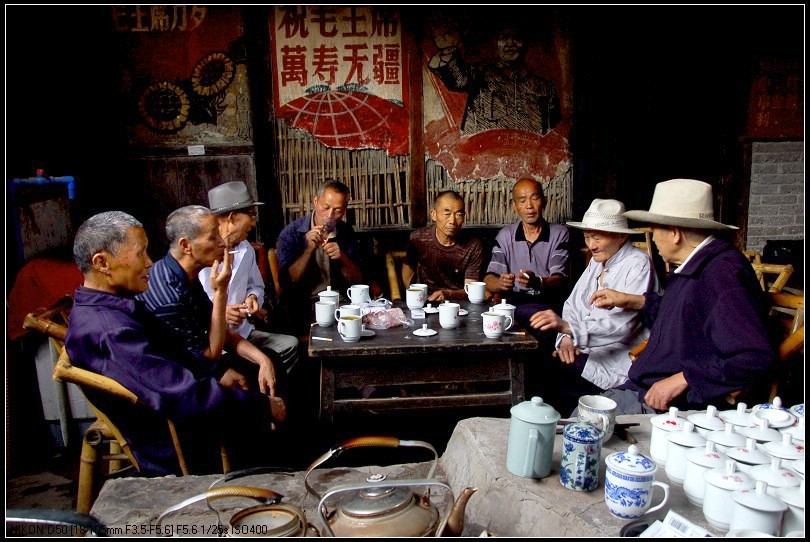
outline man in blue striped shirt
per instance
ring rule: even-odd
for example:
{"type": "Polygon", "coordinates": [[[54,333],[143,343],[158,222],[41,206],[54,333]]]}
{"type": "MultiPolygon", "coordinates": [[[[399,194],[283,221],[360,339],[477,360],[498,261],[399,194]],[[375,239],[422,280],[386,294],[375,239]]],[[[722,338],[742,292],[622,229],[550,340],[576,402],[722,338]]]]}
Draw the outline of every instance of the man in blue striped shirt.
{"type": "Polygon", "coordinates": [[[276,378],[273,363],[267,355],[226,325],[227,286],[231,275],[231,260],[226,243],[220,235],[217,219],[208,208],[196,205],[183,207],[171,213],[167,219],[166,230],[170,248],[165,257],[155,263],[151,270],[148,290],[138,296],[149,310],[165,324],[168,332],[188,350],[210,361],[209,371],[225,386],[247,389],[252,388],[243,373],[256,371],[259,392],[270,395],[274,418],[281,423],[286,417],[286,407],[282,399],[276,396],[276,378]],[[212,267],[211,288],[214,292],[213,304],[198,280],[198,274],[206,267],[212,267]],[[224,262],[219,270],[219,256],[224,262]]]}

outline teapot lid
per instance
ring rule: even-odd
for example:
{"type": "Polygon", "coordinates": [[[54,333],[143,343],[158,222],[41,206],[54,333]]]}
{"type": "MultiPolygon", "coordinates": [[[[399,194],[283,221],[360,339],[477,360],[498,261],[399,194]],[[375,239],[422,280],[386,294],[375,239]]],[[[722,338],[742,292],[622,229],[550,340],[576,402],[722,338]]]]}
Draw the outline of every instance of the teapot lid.
{"type": "Polygon", "coordinates": [[[364,489],[351,493],[341,501],[341,511],[350,516],[360,518],[367,518],[395,512],[404,508],[410,504],[413,499],[413,492],[407,487],[388,487],[384,485],[385,475],[381,474],[372,474],[367,478],[367,482],[380,482],[381,486],[364,489]]]}
{"type": "Polygon", "coordinates": [[[765,512],[782,512],[787,509],[787,505],[781,500],[767,493],[767,483],[761,480],[757,480],[755,489],[748,489],[736,491],[732,494],[732,498],[738,503],[749,508],[765,512]]]}
{"type": "Polygon", "coordinates": [[[655,473],[658,467],[654,461],[640,453],[637,446],[633,444],[629,446],[627,452],[616,452],[608,456],[605,461],[610,468],[625,474],[641,475],[655,473]]]}
{"type": "Polygon", "coordinates": [[[517,405],[513,406],[510,410],[511,415],[518,419],[529,423],[546,424],[556,423],[562,416],[550,405],[544,402],[541,397],[535,396],[529,401],[525,401],[517,405]]]}
{"type": "Polygon", "coordinates": [[[601,441],[604,437],[605,433],[601,429],[590,423],[579,422],[566,425],[563,431],[564,437],[568,440],[581,444],[591,444],[601,441]]]}

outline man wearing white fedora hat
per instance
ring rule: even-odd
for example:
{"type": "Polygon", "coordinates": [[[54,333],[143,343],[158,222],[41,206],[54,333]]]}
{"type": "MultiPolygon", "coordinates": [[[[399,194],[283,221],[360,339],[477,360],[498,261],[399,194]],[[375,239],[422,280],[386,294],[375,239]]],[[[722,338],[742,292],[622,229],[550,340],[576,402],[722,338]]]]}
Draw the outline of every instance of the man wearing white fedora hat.
{"type": "Polygon", "coordinates": [[[768,303],[749,262],[742,253],[729,243],[711,234],[714,230],[731,230],[737,228],[714,221],[712,189],[708,183],[690,179],[674,179],[657,184],[649,211],[628,211],[623,216],[652,224],[654,242],[663,260],[676,268],[668,277],[663,295],[651,291],[641,295],[601,288],[589,298],[595,307],[611,309],[615,307],[642,311],[651,329],[647,346],[630,368],[627,383],[605,393],[619,402],[619,414],[662,411],[673,405],[683,409],[703,409],[710,404],[723,406],[726,395],[739,390],[755,392],[757,382],[767,382],[766,376],[776,359],[766,326],[768,303]]]}
{"type": "Polygon", "coordinates": [[[624,204],[614,199],[594,199],[581,222],[567,222],[568,226],[583,230],[586,245],[591,254],[589,263],[564,304],[561,317],[550,309],[537,312],[530,317],[530,326],[541,331],[557,331],[555,356],[559,357],[558,376],[548,391],[544,391],[544,397],[557,392],[555,407],[569,413],[576,407],[579,396],[599,393],[624,383],[631,363],[628,354],[632,346],[644,340],[649,333],[638,310],[594,308],[589,299],[596,290],[608,287],[635,294],[659,290],[657,277],[649,256],[628,241],[629,235],[641,233],[628,227],[624,204]]]}

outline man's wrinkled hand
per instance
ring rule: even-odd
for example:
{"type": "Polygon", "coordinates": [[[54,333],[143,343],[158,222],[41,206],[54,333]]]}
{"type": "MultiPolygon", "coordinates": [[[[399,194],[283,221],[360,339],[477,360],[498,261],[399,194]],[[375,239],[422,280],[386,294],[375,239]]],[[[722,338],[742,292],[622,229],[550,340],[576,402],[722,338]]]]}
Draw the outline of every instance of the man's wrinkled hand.
{"type": "Polygon", "coordinates": [[[229,368],[225,372],[218,382],[226,388],[241,389],[245,391],[249,390],[247,379],[241,374],[234,370],[229,368]]]}

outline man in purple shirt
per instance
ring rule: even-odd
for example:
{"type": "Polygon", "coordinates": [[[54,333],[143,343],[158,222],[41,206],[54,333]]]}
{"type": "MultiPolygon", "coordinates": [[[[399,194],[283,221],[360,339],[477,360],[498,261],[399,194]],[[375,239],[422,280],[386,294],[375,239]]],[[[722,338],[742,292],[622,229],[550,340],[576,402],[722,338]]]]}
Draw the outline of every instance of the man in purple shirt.
{"type": "Polygon", "coordinates": [[[728,242],[711,235],[712,231],[737,229],[714,221],[712,190],[710,184],[690,179],[674,179],[656,184],[650,211],[629,211],[623,216],[652,224],[654,242],[663,260],[676,268],[667,278],[664,295],[651,292],[640,295],[605,289],[595,291],[590,300],[595,307],[610,309],[617,307],[642,311],[651,330],[647,346],[629,369],[628,382],[604,393],[618,402],[618,414],[651,413],[676,406],[682,410],[690,409],[703,410],[710,404],[727,408],[726,395],[737,390],[755,391],[757,383],[764,382],[775,358],[766,323],[768,308],[767,300],[746,257],[728,242]]]}
{"type": "MultiPolygon", "coordinates": [[[[136,408],[102,393],[85,390],[90,400],[112,418],[130,444],[142,474],[161,475],[177,473],[179,469],[172,442],[163,417],[172,418],[181,434],[181,441],[193,444],[183,448],[191,468],[197,472],[206,465],[212,451],[218,455],[217,442],[212,436],[221,433],[226,442],[234,444],[248,436],[261,439],[270,429],[270,400],[262,394],[220,384],[203,357],[190,351],[167,335],[163,326],[134,296],[147,290],[152,262],[146,251],[148,242],[142,223],[124,212],[111,211],[92,216],[78,229],[74,243],[74,258],[84,277],[84,283],[76,290],[65,345],[73,364],[114,379],[135,394],[147,408],[136,408]]],[[[227,264],[214,274],[212,284],[216,289],[227,288],[231,267],[227,264]]]]}
{"type": "Polygon", "coordinates": [[[518,307],[516,314],[518,321],[525,325],[533,314],[540,310],[558,307],[567,296],[568,284],[567,270],[569,233],[565,225],[549,224],[542,216],[546,200],[541,184],[532,178],[522,178],[514,185],[512,207],[521,218],[519,222],[502,228],[497,235],[490,262],[486,271],[485,281],[489,292],[497,293],[518,307]]]}

